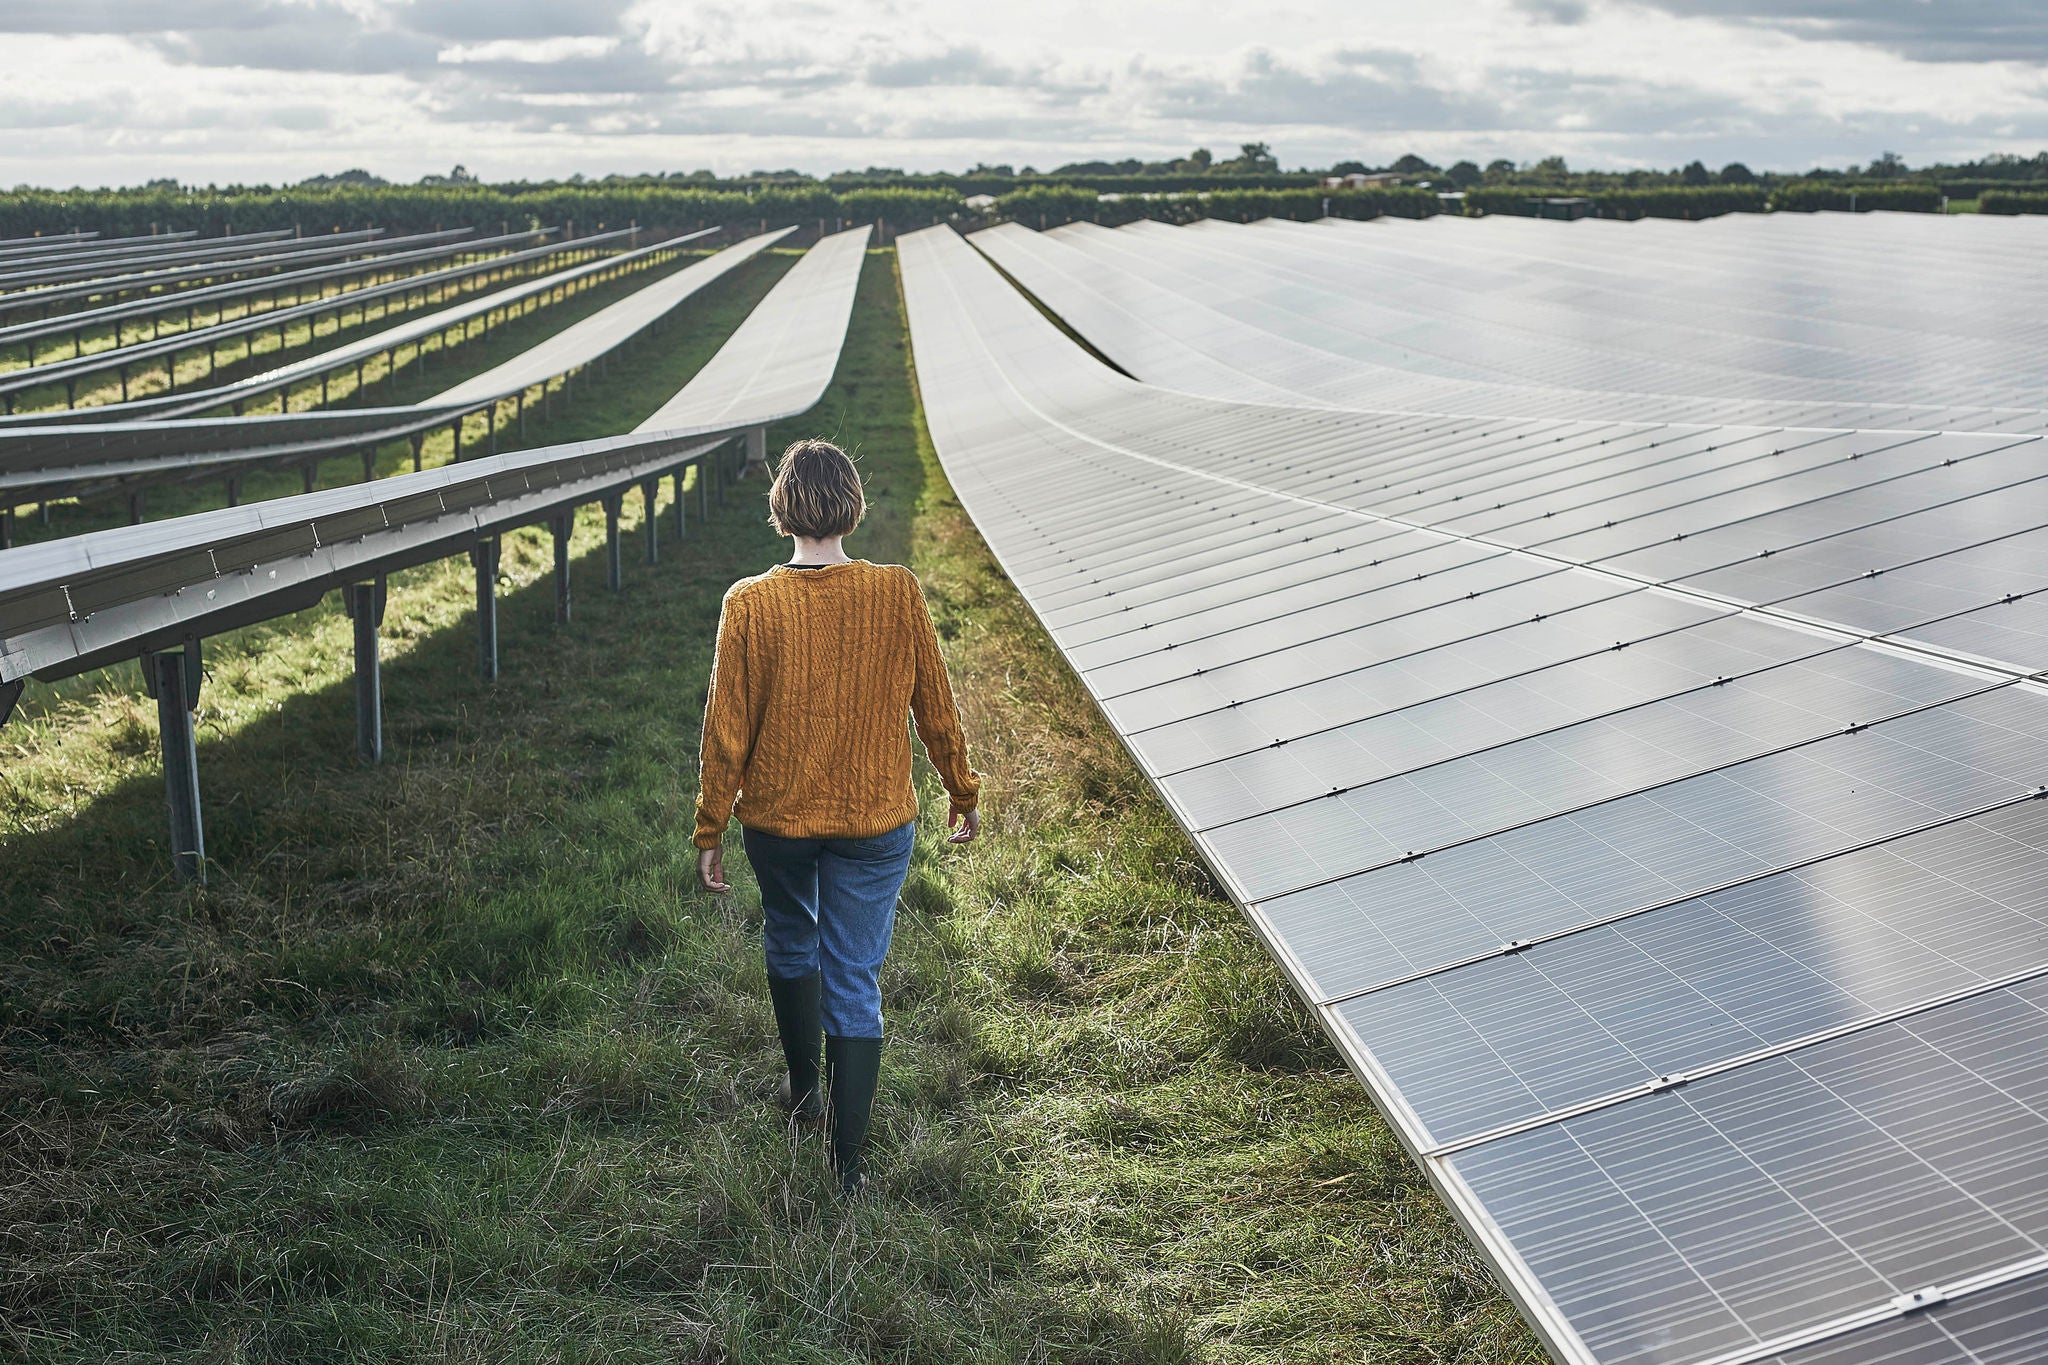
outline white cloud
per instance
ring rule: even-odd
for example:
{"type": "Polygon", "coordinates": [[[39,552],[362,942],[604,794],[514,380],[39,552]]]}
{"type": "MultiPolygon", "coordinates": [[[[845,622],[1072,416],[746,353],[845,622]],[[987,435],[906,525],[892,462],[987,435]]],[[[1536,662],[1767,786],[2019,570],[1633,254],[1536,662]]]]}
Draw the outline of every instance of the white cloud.
{"type": "Polygon", "coordinates": [[[503,63],[543,64],[604,57],[620,45],[619,37],[593,36],[557,36],[542,38],[504,38],[472,43],[453,44],[437,52],[437,61],[442,64],[503,63]]]}
{"type": "Polygon", "coordinates": [[[1269,141],[1290,166],[1354,157],[1381,163],[1412,149],[1432,158],[1563,155],[1576,164],[1670,166],[1695,157],[1785,169],[1866,159],[1889,148],[1915,161],[2048,147],[2048,64],[2031,0],[1956,0],[1954,13],[1916,0],[1349,0],[1118,0],[397,0],[0,0],[11,77],[0,92],[0,183],[129,183],[166,174],[193,181],[284,181],[353,164],[405,179],[461,161],[488,177],[792,165],[815,171],[870,164],[960,168],[979,160],[1037,164],[1269,141]],[[1975,43],[1970,21],[1998,24],[1999,44],[1975,43]]]}

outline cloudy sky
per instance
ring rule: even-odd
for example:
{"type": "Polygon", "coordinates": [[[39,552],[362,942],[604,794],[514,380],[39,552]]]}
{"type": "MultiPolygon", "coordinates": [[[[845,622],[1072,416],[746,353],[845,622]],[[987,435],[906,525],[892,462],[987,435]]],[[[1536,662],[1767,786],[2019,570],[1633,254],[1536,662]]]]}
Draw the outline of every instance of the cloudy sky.
{"type": "Polygon", "coordinates": [[[126,184],[166,175],[188,182],[283,182],[358,165],[399,180],[462,163],[487,179],[655,170],[862,167],[962,169],[977,161],[1039,165],[1268,141],[1288,167],[1355,158],[1381,164],[1411,149],[1433,159],[1564,156],[1577,166],[1670,166],[1695,158],[1777,169],[1866,161],[1888,149],[1916,162],[2048,148],[2048,0],[1063,0],[0,0],[0,185],[126,184]]]}

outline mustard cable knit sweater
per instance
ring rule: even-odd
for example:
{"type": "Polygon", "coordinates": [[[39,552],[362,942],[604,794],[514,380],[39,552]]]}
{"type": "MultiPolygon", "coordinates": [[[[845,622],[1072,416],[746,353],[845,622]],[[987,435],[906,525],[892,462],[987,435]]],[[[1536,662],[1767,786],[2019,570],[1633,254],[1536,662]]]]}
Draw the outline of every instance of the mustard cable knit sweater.
{"type": "Polygon", "coordinates": [[[980,780],[969,764],[951,688],[920,586],[909,568],[858,561],[813,568],[780,566],[732,585],[724,599],[700,750],[701,778],[694,842],[699,849],[716,848],[731,815],[758,831],[795,838],[866,837],[897,828],[917,815],[906,714],[911,716],[957,812],[975,808],[980,780]]]}

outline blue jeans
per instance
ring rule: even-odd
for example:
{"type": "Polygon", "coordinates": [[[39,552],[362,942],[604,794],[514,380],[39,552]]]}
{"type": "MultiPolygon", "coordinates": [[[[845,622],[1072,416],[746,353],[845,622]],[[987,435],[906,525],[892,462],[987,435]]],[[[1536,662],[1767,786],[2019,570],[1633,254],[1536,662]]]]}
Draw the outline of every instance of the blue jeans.
{"type": "Polygon", "coordinates": [[[908,869],[914,838],[915,820],[889,832],[866,838],[791,839],[743,827],[743,846],[760,888],[765,915],[764,942],[768,974],[788,980],[822,972],[822,1015],[825,1034],[838,1037],[879,1038],[883,1034],[878,976],[891,939],[895,906],[908,869]]]}

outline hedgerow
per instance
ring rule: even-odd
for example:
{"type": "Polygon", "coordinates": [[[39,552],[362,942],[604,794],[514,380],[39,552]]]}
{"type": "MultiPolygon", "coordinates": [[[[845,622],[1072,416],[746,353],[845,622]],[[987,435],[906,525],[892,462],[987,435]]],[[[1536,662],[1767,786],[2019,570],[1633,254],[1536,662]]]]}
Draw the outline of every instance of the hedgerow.
{"type": "Polygon", "coordinates": [[[751,193],[643,184],[630,187],[539,186],[353,187],[319,190],[29,190],[0,193],[0,237],[81,228],[112,236],[195,229],[205,235],[291,228],[310,234],[377,226],[403,232],[467,226],[482,232],[527,226],[574,224],[579,232],[636,224],[671,231],[759,222],[772,226],[830,220],[852,223],[882,219],[894,227],[915,227],[945,220],[962,206],[958,194],[940,190],[881,188],[836,193],[823,186],[766,187],[751,193]]]}
{"type": "MultiPolygon", "coordinates": [[[[1669,187],[1605,191],[1579,196],[1591,201],[1590,216],[1627,219],[1647,217],[1701,219],[1733,212],[1764,212],[1768,206],[1768,190],[1755,184],[1695,187],[1669,187]]],[[[1528,202],[1560,193],[1554,187],[1481,187],[1467,191],[1464,203],[1467,213],[1525,213],[1528,202]]]]}
{"type": "Polygon", "coordinates": [[[1927,212],[1941,212],[1943,197],[1941,187],[1933,184],[1845,185],[1826,182],[1802,181],[1779,187],[1772,197],[1772,207],[1779,211],[1808,212],[1824,210],[1843,211],[1866,211],[1881,210],[1927,212]]]}
{"type": "Polygon", "coordinates": [[[2035,214],[2048,213],[2048,192],[1999,191],[1984,191],[1979,200],[1980,212],[1988,214],[2035,214]]]}
{"type": "Polygon", "coordinates": [[[1401,188],[1324,191],[1316,188],[1271,190],[1243,189],[1184,195],[1136,196],[1102,200],[1092,188],[1061,184],[1035,186],[998,197],[993,216],[1035,227],[1048,227],[1072,221],[1090,221],[1112,226],[1142,219],[1179,223],[1209,218],[1243,222],[1271,216],[1309,220],[1326,215],[1363,220],[1383,216],[1425,217],[1440,212],[1440,202],[1433,191],[1401,188]]]}

